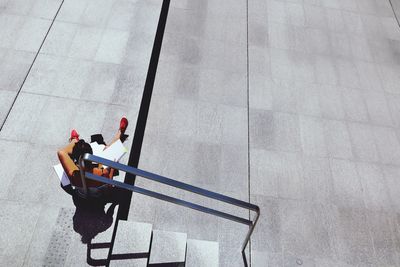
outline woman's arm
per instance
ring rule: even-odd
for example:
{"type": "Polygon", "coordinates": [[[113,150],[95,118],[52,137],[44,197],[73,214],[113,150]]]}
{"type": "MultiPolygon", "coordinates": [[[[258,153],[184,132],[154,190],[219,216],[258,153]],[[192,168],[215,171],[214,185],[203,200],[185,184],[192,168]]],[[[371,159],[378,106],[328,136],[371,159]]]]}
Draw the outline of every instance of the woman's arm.
{"type": "Polygon", "coordinates": [[[114,171],[114,169],[112,168],[110,168],[109,176],[108,177],[109,179],[113,179],[114,171]]]}
{"type": "Polygon", "coordinates": [[[73,149],[75,145],[78,141],[76,139],[72,139],[70,143],[66,146],[60,149],[59,151],[63,151],[67,153],[68,154],[72,154],[73,150],[73,149]]]}
{"type": "Polygon", "coordinates": [[[61,149],[57,151],[57,154],[60,161],[62,165],[64,170],[69,177],[72,177],[74,171],[79,170],[79,168],[78,168],[70,157],[69,154],[71,154],[74,146],[77,141],[78,140],[73,139],[68,145],[61,149]]]}

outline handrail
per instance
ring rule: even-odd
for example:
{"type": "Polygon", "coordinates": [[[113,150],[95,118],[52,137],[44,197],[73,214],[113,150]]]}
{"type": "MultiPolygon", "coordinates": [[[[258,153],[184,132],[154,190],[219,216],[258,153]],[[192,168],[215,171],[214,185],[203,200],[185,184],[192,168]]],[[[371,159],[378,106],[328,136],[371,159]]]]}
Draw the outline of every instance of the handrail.
{"type": "Polygon", "coordinates": [[[245,264],[247,266],[245,254],[245,250],[260,216],[260,211],[259,207],[253,204],[217,193],[210,191],[149,172],[136,168],[112,161],[90,154],[86,154],[79,159],[80,170],[84,195],[88,194],[86,183],[86,178],[125,189],[165,201],[206,213],[233,221],[248,225],[249,229],[243,244],[242,247],[242,253],[245,264]],[[89,161],[102,164],[121,171],[129,173],[157,182],[194,193],[239,207],[254,211],[256,214],[253,221],[203,206],[152,191],[136,186],[113,180],[84,171],[84,161],[89,161]]]}

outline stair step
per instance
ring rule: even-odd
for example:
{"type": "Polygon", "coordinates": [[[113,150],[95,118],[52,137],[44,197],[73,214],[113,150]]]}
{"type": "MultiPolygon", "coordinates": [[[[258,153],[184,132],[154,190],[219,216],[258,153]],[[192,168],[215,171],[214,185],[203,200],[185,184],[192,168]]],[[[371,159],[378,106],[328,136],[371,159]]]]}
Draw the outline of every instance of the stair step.
{"type": "Polygon", "coordinates": [[[147,265],[147,258],[145,259],[133,259],[115,260],[111,260],[109,266],[116,267],[146,267],[147,265]]]}
{"type": "Polygon", "coordinates": [[[154,230],[151,250],[149,262],[150,265],[158,264],[175,263],[183,263],[185,260],[187,235],[187,233],[170,232],[168,231],[154,230]]]}
{"type": "Polygon", "coordinates": [[[120,220],[119,222],[113,249],[113,254],[149,253],[151,239],[152,229],[152,224],[146,223],[127,221],[120,220]]]}
{"type": "Polygon", "coordinates": [[[114,244],[113,253],[113,259],[110,263],[111,266],[133,266],[137,267],[146,266],[150,247],[152,231],[152,224],[128,221],[124,221],[120,220],[118,226],[114,244]],[[115,257],[122,257],[125,259],[115,259],[115,257]]]}
{"type": "Polygon", "coordinates": [[[218,267],[219,263],[219,244],[218,242],[199,240],[191,239],[187,239],[187,246],[186,267],[218,267]]]}

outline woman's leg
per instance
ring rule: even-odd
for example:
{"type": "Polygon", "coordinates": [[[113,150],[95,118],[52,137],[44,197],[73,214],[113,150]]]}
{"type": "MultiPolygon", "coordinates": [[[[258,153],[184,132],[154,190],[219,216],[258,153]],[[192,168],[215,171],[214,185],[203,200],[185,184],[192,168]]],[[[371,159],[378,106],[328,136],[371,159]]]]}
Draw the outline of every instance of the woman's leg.
{"type": "Polygon", "coordinates": [[[114,136],[111,142],[110,141],[110,145],[121,139],[122,134],[121,130],[118,130],[114,136]]]}
{"type": "Polygon", "coordinates": [[[125,141],[127,136],[124,134],[126,129],[128,125],[128,120],[124,117],[123,117],[120,122],[120,126],[114,137],[111,141],[105,148],[109,147],[111,145],[116,142],[116,141],[121,140],[121,142],[123,142],[125,141]]]}
{"type": "Polygon", "coordinates": [[[110,146],[117,141],[121,139],[122,134],[120,130],[119,129],[111,141],[105,146],[104,150],[110,146]]]}

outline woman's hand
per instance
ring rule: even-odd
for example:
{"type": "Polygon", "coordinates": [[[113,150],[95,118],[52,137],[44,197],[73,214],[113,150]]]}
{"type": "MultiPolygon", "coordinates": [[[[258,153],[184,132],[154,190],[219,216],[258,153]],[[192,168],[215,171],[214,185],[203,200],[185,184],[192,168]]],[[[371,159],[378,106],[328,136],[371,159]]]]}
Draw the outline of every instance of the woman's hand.
{"type": "MultiPolygon", "coordinates": [[[[109,177],[109,179],[113,179],[114,173],[114,169],[112,168],[110,168],[109,177]]],[[[116,162],[117,162],[116,158],[115,157],[113,161],[116,162]]]]}

